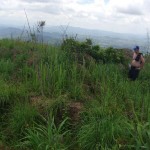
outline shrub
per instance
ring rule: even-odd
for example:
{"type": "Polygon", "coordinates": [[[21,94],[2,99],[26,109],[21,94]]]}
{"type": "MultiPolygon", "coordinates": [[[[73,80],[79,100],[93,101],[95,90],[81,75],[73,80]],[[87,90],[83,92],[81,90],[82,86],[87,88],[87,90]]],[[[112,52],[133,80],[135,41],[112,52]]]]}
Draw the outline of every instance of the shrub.
{"type": "Polygon", "coordinates": [[[87,54],[93,57],[97,62],[110,63],[120,63],[124,64],[126,61],[125,56],[124,58],[123,52],[122,52],[111,47],[105,49],[100,47],[99,45],[93,45],[92,40],[90,39],[86,39],[86,40],[82,42],[78,41],[77,40],[72,38],[67,38],[69,39],[64,40],[61,47],[62,47],[62,49],[70,53],[68,54],[71,55],[75,60],[79,60],[79,58],[84,56],[86,54],[87,54]],[[83,55],[78,55],[81,54],[83,55]],[[76,58],[78,59],[75,59],[76,58]]]}
{"type": "Polygon", "coordinates": [[[63,149],[63,150],[67,149],[67,146],[65,145],[64,138],[69,131],[64,131],[64,128],[63,128],[67,119],[63,120],[59,125],[58,127],[56,126],[54,122],[54,118],[53,117],[49,119],[46,125],[42,125],[38,124],[35,123],[34,127],[27,129],[25,136],[25,138],[23,138],[21,143],[20,146],[20,147],[24,148],[23,147],[35,150],[45,150],[52,149],[56,150],[63,149]]]}

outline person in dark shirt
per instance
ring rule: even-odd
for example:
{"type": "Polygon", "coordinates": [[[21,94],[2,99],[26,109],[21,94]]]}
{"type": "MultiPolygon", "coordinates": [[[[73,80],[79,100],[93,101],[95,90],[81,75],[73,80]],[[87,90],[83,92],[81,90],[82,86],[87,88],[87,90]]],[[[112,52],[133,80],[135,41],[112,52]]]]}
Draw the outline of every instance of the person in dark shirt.
{"type": "Polygon", "coordinates": [[[143,67],[145,62],[145,60],[142,54],[141,52],[140,54],[140,50],[139,46],[135,46],[134,49],[133,58],[131,63],[131,67],[129,71],[129,78],[134,81],[135,80],[136,80],[138,76],[140,71],[143,67]]]}

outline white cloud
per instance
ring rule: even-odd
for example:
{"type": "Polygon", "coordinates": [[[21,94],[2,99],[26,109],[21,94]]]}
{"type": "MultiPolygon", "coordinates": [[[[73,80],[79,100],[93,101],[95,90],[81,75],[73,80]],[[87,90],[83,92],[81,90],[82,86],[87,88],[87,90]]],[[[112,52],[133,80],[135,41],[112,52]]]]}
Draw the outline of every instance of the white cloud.
{"type": "Polygon", "coordinates": [[[30,3],[47,3],[52,2],[57,3],[62,1],[60,0],[21,0],[19,1],[30,3]]]}
{"type": "Polygon", "coordinates": [[[27,13],[31,23],[33,23],[39,20],[45,20],[47,25],[55,25],[68,24],[70,21],[70,25],[88,28],[107,30],[118,32],[132,32],[141,33],[145,32],[145,28],[147,28],[150,24],[150,12],[149,8],[150,2],[149,0],[110,0],[1,0],[0,11],[0,17],[1,21],[11,24],[24,24],[26,21],[24,10],[25,9],[27,13]]]}

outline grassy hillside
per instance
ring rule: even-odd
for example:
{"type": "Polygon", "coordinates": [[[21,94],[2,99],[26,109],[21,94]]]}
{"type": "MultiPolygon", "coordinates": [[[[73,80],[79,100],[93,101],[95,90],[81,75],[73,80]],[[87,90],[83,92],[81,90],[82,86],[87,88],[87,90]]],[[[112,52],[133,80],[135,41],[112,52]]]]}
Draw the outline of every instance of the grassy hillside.
{"type": "Polygon", "coordinates": [[[149,80],[150,76],[150,58],[146,55],[146,64],[144,68],[140,73],[139,79],[135,81],[131,81],[127,78],[128,66],[128,61],[126,51],[122,50],[116,50],[112,48],[103,49],[97,45],[93,45],[92,41],[88,39],[83,42],[79,42],[74,39],[66,39],[60,47],[54,47],[49,45],[32,42],[24,42],[17,40],[10,40],[4,39],[0,41],[0,149],[37,150],[107,150],[112,149],[117,150],[121,149],[125,150],[130,149],[150,149],[150,84],[149,80]]]}

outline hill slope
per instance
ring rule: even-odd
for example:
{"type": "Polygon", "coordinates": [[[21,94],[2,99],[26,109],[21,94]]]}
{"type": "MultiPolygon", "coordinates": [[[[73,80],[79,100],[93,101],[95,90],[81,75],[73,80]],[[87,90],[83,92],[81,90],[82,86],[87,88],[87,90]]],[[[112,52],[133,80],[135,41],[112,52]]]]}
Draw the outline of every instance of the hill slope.
{"type": "MultiPolygon", "coordinates": [[[[4,148],[27,149],[41,150],[46,149],[101,149],[150,149],[149,143],[150,139],[149,133],[150,131],[150,94],[149,90],[150,84],[149,80],[150,74],[150,64],[146,63],[145,67],[141,72],[137,81],[131,82],[127,77],[127,60],[123,58],[122,52],[119,52],[112,48],[104,49],[92,44],[90,40],[80,42],[73,39],[66,39],[60,47],[55,47],[48,45],[40,44],[32,42],[24,42],[17,40],[9,40],[5,39],[0,41],[0,129],[0,147],[4,148]]],[[[150,58],[147,55],[147,60],[150,58]]]]}

